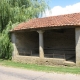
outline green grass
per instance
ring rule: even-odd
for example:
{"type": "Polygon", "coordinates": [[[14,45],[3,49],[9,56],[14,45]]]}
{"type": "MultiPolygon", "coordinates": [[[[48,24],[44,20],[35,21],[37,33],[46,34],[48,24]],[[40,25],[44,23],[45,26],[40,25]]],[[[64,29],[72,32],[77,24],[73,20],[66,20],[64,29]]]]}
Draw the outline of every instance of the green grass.
{"type": "Polygon", "coordinates": [[[66,73],[79,74],[80,74],[80,67],[71,67],[57,66],[47,66],[41,65],[31,64],[27,64],[15,62],[7,60],[1,60],[0,58],[0,65],[8,66],[12,67],[21,68],[32,70],[40,71],[49,72],[55,72],[66,73]]]}

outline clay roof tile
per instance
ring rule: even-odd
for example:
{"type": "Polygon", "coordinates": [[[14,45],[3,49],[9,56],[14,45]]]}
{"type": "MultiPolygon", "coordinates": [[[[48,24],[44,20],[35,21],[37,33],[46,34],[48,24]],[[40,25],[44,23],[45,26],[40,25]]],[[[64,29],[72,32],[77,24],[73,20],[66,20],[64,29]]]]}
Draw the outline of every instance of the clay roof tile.
{"type": "Polygon", "coordinates": [[[18,24],[18,26],[17,26],[12,30],[14,31],[26,29],[31,29],[40,28],[44,27],[42,28],[50,27],[63,26],[68,25],[68,26],[72,25],[73,26],[78,26],[76,25],[80,26],[80,13],[75,13],[71,14],[61,15],[48,17],[40,18],[32,19],[26,22],[21,22],[23,23],[18,24]]]}

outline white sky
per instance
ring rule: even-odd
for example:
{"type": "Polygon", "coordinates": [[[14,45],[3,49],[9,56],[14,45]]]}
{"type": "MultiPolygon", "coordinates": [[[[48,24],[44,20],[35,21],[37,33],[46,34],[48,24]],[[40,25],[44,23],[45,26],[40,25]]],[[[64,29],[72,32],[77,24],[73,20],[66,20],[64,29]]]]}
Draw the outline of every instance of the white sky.
{"type": "Polygon", "coordinates": [[[80,12],[80,2],[72,5],[69,5],[64,7],[58,6],[53,7],[51,10],[45,10],[47,11],[43,14],[43,18],[44,17],[52,16],[65,14],[76,13],[80,12]]]}

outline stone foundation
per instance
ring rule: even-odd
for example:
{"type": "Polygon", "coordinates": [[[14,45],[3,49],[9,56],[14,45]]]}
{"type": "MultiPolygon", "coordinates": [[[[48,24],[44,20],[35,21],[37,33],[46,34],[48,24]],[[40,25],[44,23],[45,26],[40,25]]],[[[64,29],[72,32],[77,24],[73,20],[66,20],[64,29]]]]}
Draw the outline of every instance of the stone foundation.
{"type": "Polygon", "coordinates": [[[45,65],[52,65],[50,66],[57,65],[65,65],[64,61],[65,63],[65,60],[64,59],[60,59],[52,58],[46,58],[42,59],[38,57],[34,57],[24,56],[17,56],[13,58],[13,61],[17,62],[26,63],[34,64],[45,65]]]}

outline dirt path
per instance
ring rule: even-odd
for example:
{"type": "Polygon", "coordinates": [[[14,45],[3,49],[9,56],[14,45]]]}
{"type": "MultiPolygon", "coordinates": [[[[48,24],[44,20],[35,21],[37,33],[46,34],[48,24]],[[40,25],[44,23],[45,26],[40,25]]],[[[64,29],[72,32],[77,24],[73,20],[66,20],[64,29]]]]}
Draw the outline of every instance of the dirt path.
{"type": "Polygon", "coordinates": [[[13,68],[9,67],[0,66],[0,80],[80,80],[80,75],[66,74],[50,73],[42,72],[28,70],[22,69],[13,68]]]}

